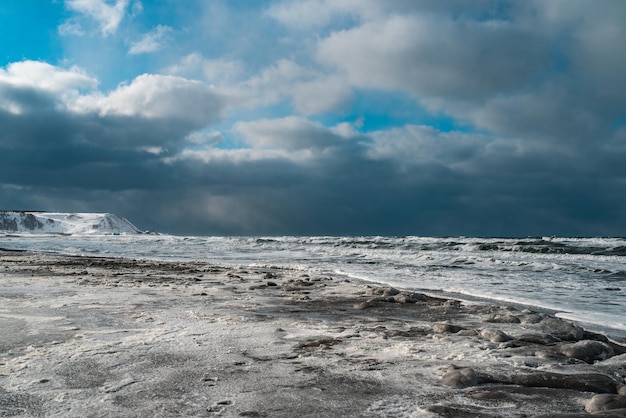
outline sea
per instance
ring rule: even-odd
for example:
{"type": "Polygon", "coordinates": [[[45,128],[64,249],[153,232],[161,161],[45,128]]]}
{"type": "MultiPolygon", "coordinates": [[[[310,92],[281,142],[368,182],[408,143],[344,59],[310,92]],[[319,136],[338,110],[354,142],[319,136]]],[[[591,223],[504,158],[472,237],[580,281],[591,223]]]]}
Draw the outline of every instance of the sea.
{"type": "Polygon", "coordinates": [[[601,331],[620,338],[626,338],[626,238],[575,238],[553,237],[501,238],[442,237],[336,237],[328,236],[306,237],[287,236],[279,237],[205,237],[158,235],[60,235],[0,234],[0,248],[19,249],[58,254],[100,256],[175,261],[200,261],[218,265],[252,267],[273,267],[313,272],[334,277],[367,281],[439,296],[452,297],[474,303],[484,302],[513,305],[548,312],[577,322],[589,329],[601,331]]]}

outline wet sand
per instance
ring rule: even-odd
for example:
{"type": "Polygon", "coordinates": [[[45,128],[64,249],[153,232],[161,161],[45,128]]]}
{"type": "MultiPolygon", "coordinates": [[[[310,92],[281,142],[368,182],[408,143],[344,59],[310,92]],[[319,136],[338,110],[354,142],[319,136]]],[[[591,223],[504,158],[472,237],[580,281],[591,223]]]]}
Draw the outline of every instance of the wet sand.
{"type": "Polygon", "coordinates": [[[271,268],[233,268],[205,264],[47,255],[0,250],[0,416],[127,417],[163,416],[284,417],[543,417],[626,416],[626,351],[622,341],[610,339],[549,315],[505,306],[471,304],[300,271],[271,268]]]}

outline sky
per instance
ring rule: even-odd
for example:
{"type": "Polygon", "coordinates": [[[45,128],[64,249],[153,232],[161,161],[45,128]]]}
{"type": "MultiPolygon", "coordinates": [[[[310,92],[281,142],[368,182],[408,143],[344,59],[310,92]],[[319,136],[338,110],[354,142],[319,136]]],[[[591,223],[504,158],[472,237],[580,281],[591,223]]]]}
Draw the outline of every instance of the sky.
{"type": "Polygon", "coordinates": [[[0,193],[0,209],[75,212],[113,212],[125,217],[142,229],[184,235],[626,236],[626,1],[617,0],[207,0],[1,0],[0,5],[0,193]]]}

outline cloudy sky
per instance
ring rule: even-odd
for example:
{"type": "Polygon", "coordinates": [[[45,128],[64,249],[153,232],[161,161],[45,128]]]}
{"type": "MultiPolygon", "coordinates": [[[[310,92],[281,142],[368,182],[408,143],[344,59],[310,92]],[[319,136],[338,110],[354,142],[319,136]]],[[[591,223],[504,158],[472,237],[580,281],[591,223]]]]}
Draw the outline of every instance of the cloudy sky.
{"type": "Polygon", "coordinates": [[[626,1],[616,0],[208,0],[4,0],[0,1],[0,206],[4,209],[113,212],[127,217],[141,228],[179,234],[428,235],[526,236],[531,235],[626,236],[626,1]]]}

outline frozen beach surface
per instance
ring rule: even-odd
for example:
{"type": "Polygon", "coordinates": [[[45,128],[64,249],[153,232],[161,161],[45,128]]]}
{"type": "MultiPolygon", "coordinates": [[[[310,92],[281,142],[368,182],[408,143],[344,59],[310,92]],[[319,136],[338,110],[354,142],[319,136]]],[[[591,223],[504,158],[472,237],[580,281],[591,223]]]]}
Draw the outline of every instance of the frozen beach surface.
{"type": "Polygon", "coordinates": [[[142,417],[146,416],[305,417],[531,417],[626,416],[626,357],[624,343],[587,331],[570,322],[541,313],[501,306],[471,304],[290,269],[223,267],[195,262],[169,262],[107,258],[55,256],[18,252],[0,252],[0,416],[142,417]]]}

